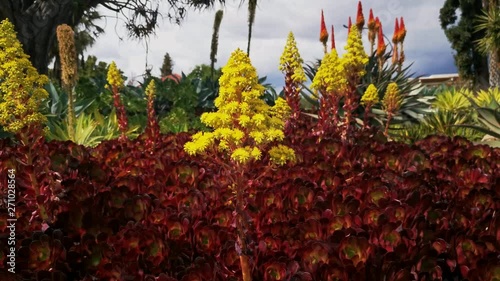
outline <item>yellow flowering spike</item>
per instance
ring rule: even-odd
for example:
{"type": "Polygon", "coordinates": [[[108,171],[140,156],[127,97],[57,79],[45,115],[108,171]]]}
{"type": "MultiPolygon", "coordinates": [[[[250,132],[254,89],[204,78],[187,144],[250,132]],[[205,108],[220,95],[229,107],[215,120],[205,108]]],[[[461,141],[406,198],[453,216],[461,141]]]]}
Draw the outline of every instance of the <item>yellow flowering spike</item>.
{"type": "Polygon", "coordinates": [[[365,66],[368,62],[368,56],[364,50],[362,40],[359,32],[356,26],[352,26],[348,38],[347,44],[345,48],[346,52],[342,58],[345,70],[349,73],[360,77],[365,74],[365,66]]]}
{"type": "Polygon", "coordinates": [[[398,86],[395,82],[391,82],[388,86],[386,91],[382,102],[384,107],[387,112],[391,112],[393,113],[397,111],[400,107],[402,102],[402,100],[398,86]]]}
{"type": "Polygon", "coordinates": [[[124,85],[124,80],[121,74],[114,61],[112,61],[112,62],[109,66],[107,77],[107,80],[110,85],[119,89],[123,87],[124,85]]]}
{"type": "Polygon", "coordinates": [[[364,94],[361,99],[361,104],[366,105],[373,105],[379,102],[379,100],[378,91],[374,84],[370,84],[367,88],[364,94]]]}
{"type": "Polygon", "coordinates": [[[283,52],[280,58],[280,63],[279,70],[285,73],[292,73],[292,80],[297,83],[306,82],[306,77],[302,65],[303,61],[298,50],[294,36],[292,32],[290,32],[283,52]]]}
{"type": "Polygon", "coordinates": [[[346,52],[342,58],[345,70],[349,73],[357,75],[360,77],[365,74],[365,67],[368,62],[368,56],[365,51],[361,37],[357,27],[353,26],[350,33],[347,39],[347,44],[345,47],[346,52]]]}
{"type": "MultiPolygon", "coordinates": [[[[201,114],[201,121],[214,129],[213,133],[202,132],[193,135],[191,142],[185,143],[184,150],[191,155],[202,153],[209,148],[228,153],[232,161],[239,164],[246,164],[251,161],[261,159],[262,151],[269,142],[284,139],[283,127],[285,123],[285,119],[291,110],[283,99],[277,100],[274,107],[268,106],[261,98],[265,88],[258,83],[257,73],[246,53],[238,49],[232,53],[226,66],[222,68],[223,74],[219,80],[220,88],[220,93],[215,102],[218,111],[201,114]]],[[[287,152],[289,156],[294,150],[287,152]]]]}
{"type": "Polygon", "coordinates": [[[146,88],[145,92],[146,96],[146,99],[154,99],[156,95],[156,87],[154,79],[153,81],[152,79],[146,88]]]}
{"type": "Polygon", "coordinates": [[[6,132],[17,133],[22,129],[29,126],[36,126],[46,122],[46,118],[43,114],[39,112],[39,107],[44,99],[48,98],[48,92],[43,88],[49,79],[44,75],[40,75],[30,62],[28,56],[23,51],[21,43],[17,39],[13,24],[6,19],[0,23],[0,123],[6,132]]]}
{"type": "Polygon", "coordinates": [[[338,57],[336,50],[332,49],[330,53],[325,54],[320,65],[311,85],[311,89],[312,88],[319,91],[334,92],[340,92],[344,90],[347,84],[347,81],[345,75],[344,66],[338,57]]]}

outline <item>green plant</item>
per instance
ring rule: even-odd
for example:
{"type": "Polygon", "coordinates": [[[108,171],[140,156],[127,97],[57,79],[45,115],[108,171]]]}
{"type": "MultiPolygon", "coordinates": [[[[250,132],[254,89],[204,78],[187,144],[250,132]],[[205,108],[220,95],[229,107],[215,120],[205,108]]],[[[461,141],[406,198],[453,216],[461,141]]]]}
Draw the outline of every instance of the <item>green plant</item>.
{"type": "Polygon", "coordinates": [[[63,141],[70,140],[77,144],[89,147],[93,147],[100,143],[103,139],[102,135],[96,135],[95,132],[99,124],[95,121],[93,116],[83,113],[78,116],[75,121],[74,130],[74,135],[70,137],[68,127],[70,126],[67,120],[60,121],[50,122],[49,126],[50,130],[46,134],[47,140],[54,140],[63,141]]]}
{"type": "Polygon", "coordinates": [[[476,111],[478,115],[477,120],[484,126],[479,126],[472,124],[465,125],[461,125],[462,127],[471,128],[491,136],[495,138],[500,139],[500,106],[499,102],[493,99],[490,105],[492,107],[482,107],[477,104],[472,98],[468,98],[473,107],[476,111]]]}

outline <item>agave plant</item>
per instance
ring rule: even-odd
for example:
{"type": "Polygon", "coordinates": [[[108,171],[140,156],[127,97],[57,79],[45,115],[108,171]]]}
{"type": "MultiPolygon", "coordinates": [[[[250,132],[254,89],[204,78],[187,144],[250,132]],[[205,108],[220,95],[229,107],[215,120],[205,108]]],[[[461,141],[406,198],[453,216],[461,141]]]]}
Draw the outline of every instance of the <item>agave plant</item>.
{"type": "MultiPolygon", "coordinates": [[[[107,116],[105,117],[96,110],[91,114],[83,113],[79,114],[75,123],[75,131],[74,142],[87,147],[94,147],[100,143],[101,141],[115,139],[120,136],[120,132],[118,128],[118,122],[116,114],[114,110],[107,116]]],[[[47,140],[54,140],[65,141],[70,140],[69,134],[67,128],[68,124],[66,120],[49,119],[48,126],[49,130],[46,134],[47,140]]],[[[138,136],[140,125],[130,125],[126,135],[132,139],[138,136]]]]}
{"type": "Polygon", "coordinates": [[[494,99],[491,100],[489,107],[480,107],[477,103],[473,98],[468,98],[472,106],[476,111],[478,115],[477,118],[478,122],[483,126],[479,126],[474,124],[469,124],[459,125],[459,126],[473,129],[483,133],[496,139],[493,143],[489,143],[495,146],[500,146],[500,141],[498,141],[500,138],[500,105],[498,101],[494,99]]]}
{"type": "MultiPolygon", "coordinates": [[[[75,127],[75,132],[73,141],[78,144],[83,145],[89,147],[93,147],[100,143],[103,137],[95,134],[96,129],[98,125],[94,119],[92,115],[81,114],[76,118],[75,127]]],[[[71,139],[69,135],[68,127],[69,125],[67,121],[63,119],[62,121],[55,121],[49,122],[48,126],[50,131],[46,135],[47,139],[52,140],[66,141],[71,139]]]]}

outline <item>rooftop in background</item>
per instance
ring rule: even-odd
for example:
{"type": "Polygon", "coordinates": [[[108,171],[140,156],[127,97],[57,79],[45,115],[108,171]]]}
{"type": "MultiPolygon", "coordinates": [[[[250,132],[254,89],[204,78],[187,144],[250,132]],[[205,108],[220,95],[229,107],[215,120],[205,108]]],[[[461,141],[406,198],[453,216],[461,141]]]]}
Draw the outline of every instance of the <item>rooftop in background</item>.
{"type": "Polygon", "coordinates": [[[436,74],[424,77],[422,77],[418,78],[420,83],[424,86],[431,87],[437,87],[441,85],[453,86],[458,87],[464,86],[464,84],[457,73],[452,73],[450,74],[436,74]]]}

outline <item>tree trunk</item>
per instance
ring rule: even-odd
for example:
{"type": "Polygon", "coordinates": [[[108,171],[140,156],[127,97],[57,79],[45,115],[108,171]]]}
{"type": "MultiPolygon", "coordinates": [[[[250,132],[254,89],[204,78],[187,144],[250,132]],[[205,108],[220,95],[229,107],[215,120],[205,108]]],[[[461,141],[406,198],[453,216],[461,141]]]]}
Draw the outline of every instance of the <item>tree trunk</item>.
{"type": "Polygon", "coordinates": [[[17,36],[23,46],[24,52],[29,55],[33,65],[41,74],[48,74],[49,53],[56,40],[56,29],[58,25],[65,23],[73,27],[78,24],[82,17],[84,9],[94,4],[92,0],[88,0],[80,7],[75,8],[75,0],[51,0],[39,1],[17,0],[2,0],[2,5],[0,5],[0,19],[9,19],[14,25],[17,32],[17,36]]]}
{"type": "Polygon", "coordinates": [[[500,85],[500,73],[499,62],[500,56],[499,58],[498,50],[494,50],[490,53],[489,64],[489,81],[490,87],[499,87],[500,85]]]}

